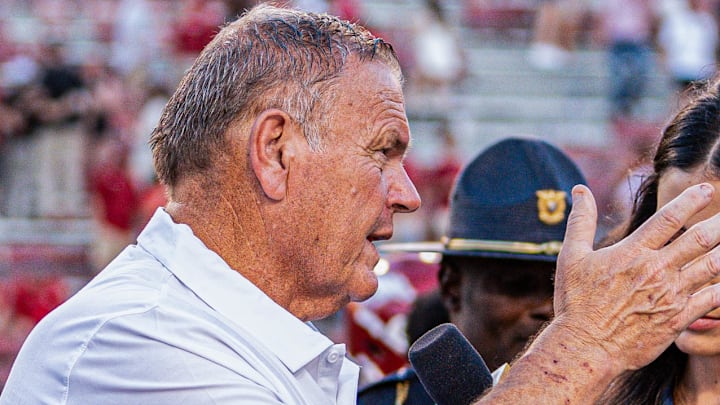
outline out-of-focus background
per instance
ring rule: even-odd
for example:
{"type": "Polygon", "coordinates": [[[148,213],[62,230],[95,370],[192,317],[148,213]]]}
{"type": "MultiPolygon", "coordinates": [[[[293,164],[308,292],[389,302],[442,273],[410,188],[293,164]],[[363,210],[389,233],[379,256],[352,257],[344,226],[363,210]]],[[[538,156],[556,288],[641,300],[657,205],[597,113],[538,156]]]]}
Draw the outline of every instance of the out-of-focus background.
{"type": "MultiPolygon", "coordinates": [[[[363,24],[393,44],[405,71],[407,112],[415,142],[406,165],[425,202],[417,213],[397,216],[395,241],[437,240],[443,233],[450,187],[460,167],[484,147],[505,136],[528,135],[544,138],[566,150],[583,170],[599,204],[601,234],[623,221],[635,189],[663,125],[682,104],[685,87],[714,73],[720,0],[300,0],[283,4],[340,15],[363,24]]],[[[251,0],[3,0],[0,4],[0,388],[21,342],[35,323],[84,284],[135,237],[154,210],[164,203],[163,191],[155,182],[147,141],[164,105],[183,72],[221,24],[257,2],[251,0]]],[[[403,365],[405,315],[416,296],[435,287],[436,257],[409,259],[405,256],[381,262],[381,291],[366,304],[351,306],[319,324],[338,341],[346,341],[365,367],[365,382],[403,365]]]]}

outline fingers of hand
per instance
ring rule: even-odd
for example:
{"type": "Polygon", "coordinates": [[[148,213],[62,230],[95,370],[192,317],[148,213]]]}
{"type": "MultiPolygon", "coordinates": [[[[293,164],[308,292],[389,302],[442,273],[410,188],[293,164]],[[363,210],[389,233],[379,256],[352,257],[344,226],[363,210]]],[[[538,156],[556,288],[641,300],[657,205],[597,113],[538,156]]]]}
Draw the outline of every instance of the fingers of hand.
{"type": "Polygon", "coordinates": [[[682,268],[687,273],[683,278],[694,284],[687,284],[692,288],[696,288],[707,282],[720,271],[720,250],[715,247],[720,243],[720,213],[694,225],[670,244],[660,251],[667,261],[667,268],[672,269],[682,268]]]}
{"type": "Polygon", "coordinates": [[[691,323],[714,309],[720,306],[720,283],[708,286],[693,294],[689,299],[683,311],[678,319],[678,331],[683,330],[691,323]]]}
{"type": "Polygon", "coordinates": [[[573,256],[581,252],[589,252],[593,250],[593,243],[596,231],[597,214],[597,210],[594,198],[590,190],[585,185],[577,185],[572,189],[573,205],[567,221],[567,227],[562,249],[560,255],[562,259],[569,255],[573,256]]]}
{"type": "Polygon", "coordinates": [[[573,284],[570,280],[576,277],[578,272],[572,272],[574,268],[584,269],[586,266],[576,266],[577,263],[588,257],[593,251],[593,242],[596,230],[597,212],[595,201],[593,195],[587,187],[582,185],[577,185],[572,189],[573,205],[568,219],[565,237],[558,259],[555,281],[554,306],[556,314],[561,313],[565,306],[567,283],[573,284]]]}
{"type": "MultiPolygon", "coordinates": [[[[691,217],[703,209],[711,200],[714,190],[710,184],[702,183],[688,188],[677,197],[661,208],[647,221],[642,225],[625,240],[628,243],[638,243],[645,248],[658,249],[664,246],[685,224],[691,217]]],[[[699,252],[704,252],[710,249],[701,250],[689,243],[687,247],[696,248],[688,256],[692,257],[697,256],[699,252]]]]}
{"type": "Polygon", "coordinates": [[[682,284],[677,291],[683,291],[689,294],[693,293],[702,286],[708,283],[720,274],[720,247],[716,247],[709,252],[697,258],[682,268],[679,279],[682,284]]]}

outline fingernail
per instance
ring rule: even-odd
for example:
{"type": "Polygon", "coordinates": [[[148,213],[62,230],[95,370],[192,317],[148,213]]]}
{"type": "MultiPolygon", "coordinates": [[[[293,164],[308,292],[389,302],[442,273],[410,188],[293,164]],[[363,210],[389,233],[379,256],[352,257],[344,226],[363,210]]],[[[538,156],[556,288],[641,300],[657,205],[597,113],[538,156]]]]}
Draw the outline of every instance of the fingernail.
{"type": "Polygon", "coordinates": [[[712,186],[706,183],[704,183],[700,185],[700,187],[705,196],[709,196],[708,197],[712,195],[714,190],[712,186]]]}
{"type": "Polygon", "coordinates": [[[584,197],[584,193],[582,187],[576,186],[572,188],[572,198],[573,204],[577,203],[578,202],[584,197]]]}

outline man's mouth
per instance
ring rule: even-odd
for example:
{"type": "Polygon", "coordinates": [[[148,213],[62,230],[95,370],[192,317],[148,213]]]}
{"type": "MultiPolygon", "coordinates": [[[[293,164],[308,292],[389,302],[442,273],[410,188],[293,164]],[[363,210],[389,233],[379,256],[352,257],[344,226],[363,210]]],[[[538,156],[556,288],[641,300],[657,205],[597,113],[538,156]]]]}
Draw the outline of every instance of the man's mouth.
{"type": "Polygon", "coordinates": [[[367,237],[367,240],[371,242],[378,241],[387,240],[391,238],[393,233],[393,231],[392,227],[391,227],[376,231],[371,234],[367,237]]]}

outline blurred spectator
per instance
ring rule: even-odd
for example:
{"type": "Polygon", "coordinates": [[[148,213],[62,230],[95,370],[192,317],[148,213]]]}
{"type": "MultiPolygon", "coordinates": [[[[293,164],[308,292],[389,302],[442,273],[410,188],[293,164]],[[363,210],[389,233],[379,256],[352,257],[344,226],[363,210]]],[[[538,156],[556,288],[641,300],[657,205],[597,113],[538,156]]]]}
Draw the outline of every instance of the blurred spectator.
{"type": "MultiPolygon", "coordinates": [[[[29,150],[30,143],[21,136],[27,132],[28,123],[24,112],[19,105],[20,89],[1,87],[0,92],[0,216],[10,214],[7,206],[9,202],[8,195],[17,193],[21,188],[28,196],[32,192],[18,183],[13,167],[22,163],[22,156],[18,157],[18,154],[23,155],[23,150],[29,150]]],[[[32,182],[32,173],[26,173],[21,177],[32,182]]],[[[28,153],[25,157],[27,163],[33,162],[28,153]]],[[[20,178],[20,183],[24,182],[20,178]]]]}
{"type": "Polygon", "coordinates": [[[651,48],[653,44],[657,23],[657,12],[655,8],[655,0],[607,0],[601,3],[598,14],[601,30],[601,37],[608,51],[610,88],[611,115],[613,119],[631,118],[636,107],[645,93],[649,73],[652,68],[651,48]]]}
{"type": "Polygon", "coordinates": [[[130,143],[129,152],[128,170],[138,194],[138,213],[135,225],[136,231],[140,231],[153,215],[158,207],[164,206],[167,201],[165,188],[157,181],[149,139],[152,131],[159,121],[162,111],[170,96],[167,86],[159,83],[153,83],[148,90],[142,107],[137,115],[130,143]]]}
{"type": "Polygon", "coordinates": [[[15,311],[16,297],[16,289],[12,280],[2,279],[0,282],[0,391],[8,377],[12,364],[21,345],[34,325],[34,323],[29,317],[20,315],[15,311]]]}
{"type": "Polygon", "coordinates": [[[104,139],[96,150],[95,156],[96,160],[91,167],[90,178],[91,212],[96,226],[96,233],[91,248],[91,263],[94,270],[98,271],[103,268],[128,245],[134,241],[139,204],[138,196],[127,168],[127,161],[128,155],[127,148],[115,139],[104,139]]]}
{"type": "Polygon", "coordinates": [[[529,61],[534,67],[544,70],[555,70],[563,67],[569,62],[577,42],[580,29],[587,12],[586,0],[540,0],[537,8],[533,31],[533,36],[529,53],[529,61]]]}
{"type": "Polygon", "coordinates": [[[147,223],[158,208],[166,206],[167,198],[165,187],[155,179],[153,183],[140,191],[139,200],[138,217],[136,223],[136,233],[142,230],[147,223]]]}
{"type": "Polygon", "coordinates": [[[38,275],[27,275],[16,280],[12,285],[14,289],[14,309],[16,316],[25,317],[31,321],[33,325],[37,323],[67,298],[69,293],[68,287],[61,277],[46,275],[42,276],[38,275]]]}
{"type": "Polygon", "coordinates": [[[79,13],[79,3],[75,1],[39,0],[28,2],[32,8],[33,14],[37,17],[39,21],[37,21],[41,28],[41,34],[43,38],[68,38],[71,33],[70,31],[72,26],[69,22],[79,13]]]}
{"type": "Polygon", "coordinates": [[[137,189],[141,191],[155,184],[155,173],[151,148],[149,144],[150,136],[152,131],[159,121],[162,111],[170,96],[168,88],[160,83],[152,83],[145,96],[145,100],[141,108],[136,117],[132,131],[132,136],[130,142],[130,151],[129,170],[137,189]]]}
{"type": "Polygon", "coordinates": [[[64,53],[64,47],[59,43],[50,43],[42,48],[40,79],[38,97],[33,100],[32,105],[36,116],[40,124],[38,128],[37,159],[38,215],[48,217],[77,217],[86,215],[86,191],[84,179],[87,137],[81,119],[91,105],[89,93],[78,70],[69,64],[64,53]]]}
{"type": "Polygon", "coordinates": [[[97,144],[105,138],[112,136],[118,136],[122,131],[123,116],[130,103],[126,94],[130,85],[100,58],[88,57],[82,65],[82,78],[90,94],[92,102],[83,116],[83,121],[90,143],[88,150],[92,152],[97,144]]]}
{"type": "Polygon", "coordinates": [[[323,13],[328,12],[328,2],[324,0],[293,0],[294,7],[308,11],[316,13],[323,13]]]}
{"type": "Polygon", "coordinates": [[[204,0],[184,0],[180,8],[173,34],[173,45],[179,62],[186,68],[190,66],[192,62],[204,47],[215,35],[219,31],[219,27],[225,20],[227,11],[223,2],[215,0],[206,1],[204,0]]]}
{"type": "Polygon", "coordinates": [[[42,318],[68,298],[70,292],[68,284],[61,277],[44,275],[29,274],[22,277],[4,279],[0,280],[0,391],[6,381],[12,364],[20,347],[34,325],[38,323],[42,318]]]}
{"type": "Polygon", "coordinates": [[[87,28],[92,39],[104,48],[111,46],[113,39],[113,33],[115,22],[115,17],[118,10],[118,1],[114,0],[110,1],[106,0],[82,0],[82,5],[80,8],[82,18],[91,21],[92,26],[87,28]]]}
{"type": "MultiPolygon", "coordinates": [[[[0,20],[0,62],[4,62],[11,58],[15,50],[15,45],[11,39],[8,35],[6,31],[6,24],[1,17],[0,20]]],[[[3,10],[1,5],[0,7],[0,13],[6,12],[5,13],[9,12],[9,10],[3,10]]],[[[0,78],[3,78],[4,82],[4,75],[0,74],[0,78]]]]}
{"type": "Polygon", "coordinates": [[[12,217],[29,217],[37,214],[37,197],[36,174],[37,170],[36,147],[36,129],[38,121],[32,106],[39,95],[39,90],[36,84],[39,68],[33,57],[25,54],[17,54],[2,65],[2,75],[3,79],[1,99],[3,112],[2,154],[0,158],[1,179],[3,191],[0,202],[0,213],[12,217]]]}
{"type": "Polygon", "coordinates": [[[706,79],[712,76],[716,69],[716,56],[718,41],[718,29],[714,16],[708,8],[708,2],[701,0],[664,0],[662,8],[662,17],[658,40],[664,65],[671,76],[680,95],[678,103],[680,108],[684,103],[683,94],[693,82],[706,79]]]}
{"type": "Polygon", "coordinates": [[[168,4],[158,13],[157,7],[163,4],[156,5],[149,0],[119,0],[115,14],[109,63],[117,72],[126,77],[136,74],[145,74],[150,64],[164,57],[164,46],[167,26],[161,17],[167,12],[167,6],[176,7],[176,3],[168,4]]]}
{"type": "Polygon", "coordinates": [[[261,2],[261,0],[224,0],[224,2],[226,13],[226,21],[231,21],[235,19],[240,15],[246,10],[261,2]]]}
{"type": "MultiPolygon", "coordinates": [[[[361,16],[361,0],[329,0],[329,7],[330,13],[338,16],[343,19],[353,22],[358,22],[361,16]]],[[[362,22],[365,24],[366,22],[362,22]]]]}
{"type": "Polygon", "coordinates": [[[438,0],[425,0],[423,8],[417,16],[413,26],[413,64],[410,74],[411,82],[417,92],[432,91],[434,100],[439,100],[440,106],[447,106],[449,93],[452,87],[463,79],[466,73],[467,65],[465,54],[454,28],[448,20],[442,2],[438,0]]]}

